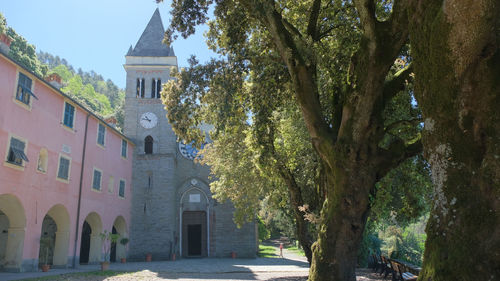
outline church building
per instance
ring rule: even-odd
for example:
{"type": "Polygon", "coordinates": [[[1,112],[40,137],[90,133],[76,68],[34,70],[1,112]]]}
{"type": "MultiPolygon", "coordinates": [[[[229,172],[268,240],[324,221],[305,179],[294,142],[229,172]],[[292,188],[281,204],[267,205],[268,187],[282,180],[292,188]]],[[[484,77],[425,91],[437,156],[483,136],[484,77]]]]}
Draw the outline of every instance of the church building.
{"type": "Polygon", "coordinates": [[[213,199],[209,187],[209,167],[193,162],[198,150],[179,140],[169,124],[160,96],[162,85],[169,80],[171,71],[178,67],[173,48],[162,44],[164,28],[157,8],[134,48],[129,48],[124,66],[126,73],[125,123],[123,133],[60,89],[63,82],[57,74],[40,77],[9,56],[10,40],[4,33],[0,35],[0,144],[0,271],[19,272],[39,270],[42,265],[49,265],[53,268],[77,267],[81,264],[96,264],[107,256],[101,235],[106,232],[118,234],[122,238],[129,238],[129,244],[112,243],[109,256],[112,263],[126,257],[131,261],[144,261],[148,255],[153,260],[169,260],[173,258],[206,257],[230,257],[233,253],[240,257],[255,257],[257,249],[256,223],[247,223],[238,229],[233,221],[233,208],[230,202],[218,202],[213,199]]]}
{"type": "Polygon", "coordinates": [[[161,85],[171,79],[170,74],[177,66],[177,60],[173,48],[162,44],[165,30],[157,8],[135,47],[128,50],[124,67],[127,73],[126,89],[124,134],[136,144],[134,152],[132,178],[132,196],[129,259],[141,259],[148,253],[152,254],[153,259],[169,259],[174,252],[181,257],[229,257],[233,251],[240,257],[256,257],[256,228],[254,223],[248,223],[237,229],[233,221],[233,210],[230,203],[221,204],[212,199],[209,187],[209,167],[198,164],[194,160],[197,150],[179,140],[173,131],[166,117],[166,112],[160,98],[161,85]]]}

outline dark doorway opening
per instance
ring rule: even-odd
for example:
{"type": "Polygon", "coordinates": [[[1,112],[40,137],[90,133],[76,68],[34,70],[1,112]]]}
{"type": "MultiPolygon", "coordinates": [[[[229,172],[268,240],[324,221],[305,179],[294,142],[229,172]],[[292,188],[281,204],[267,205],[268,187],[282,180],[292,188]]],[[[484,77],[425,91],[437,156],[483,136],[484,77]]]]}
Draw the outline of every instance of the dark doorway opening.
{"type": "Polygon", "coordinates": [[[202,250],[202,240],[201,242],[202,234],[202,228],[201,224],[195,224],[193,225],[188,225],[188,255],[191,256],[201,256],[202,250]]]}
{"type": "Polygon", "coordinates": [[[84,221],[82,229],[81,243],[80,252],[80,264],[87,264],[89,261],[90,244],[91,238],[91,233],[92,231],[90,225],[86,222],[88,221],[84,221]]]}
{"type": "MultiPolygon", "coordinates": [[[[110,262],[116,262],[116,242],[112,242],[111,245],[110,258],[110,262]]],[[[112,234],[117,234],[117,231],[115,227],[113,226],[112,230],[112,234]]]]}
{"type": "Polygon", "coordinates": [[[181,257],[204,257],[208,256],[208,249],[207,220],[207,216],[205,211],[184,211],[182,214],[182,244],[181,257]]]}
{"type": "Polygon", "coordinates": [[[43,218],[42,228],[41,230],[42,234],[40,240],[39,261],[39,265],[40,269],[43,264],[53,265],[54,254],[56,237],[57,229],[57,225],[51,216],[47,215],[43,218]]]}

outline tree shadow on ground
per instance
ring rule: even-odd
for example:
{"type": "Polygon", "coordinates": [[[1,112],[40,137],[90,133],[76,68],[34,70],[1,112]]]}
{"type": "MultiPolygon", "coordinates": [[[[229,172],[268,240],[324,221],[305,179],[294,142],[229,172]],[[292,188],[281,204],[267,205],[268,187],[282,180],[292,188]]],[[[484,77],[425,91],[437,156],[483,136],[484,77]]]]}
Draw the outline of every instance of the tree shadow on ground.
{"type": "Polygon", "coordinates": [[[308,277],[302,276],[297,276],[295,277],[282,277],[269,279],[266,281],[306,281],[308,277]]]}

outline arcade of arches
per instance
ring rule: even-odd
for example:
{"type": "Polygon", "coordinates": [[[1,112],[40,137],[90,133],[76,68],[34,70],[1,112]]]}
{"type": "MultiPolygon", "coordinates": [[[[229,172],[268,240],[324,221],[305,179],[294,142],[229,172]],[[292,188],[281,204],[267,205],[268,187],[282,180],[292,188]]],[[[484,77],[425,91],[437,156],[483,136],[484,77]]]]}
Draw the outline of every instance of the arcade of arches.
{"type": "MultiPolygon", "coordinates": [[[[21,202],[16,196],[9,194],[2,194],[0,197],[0,271],[5,271],[18,272],[23,271],[23,251],[25,247],[25,242],[26,220],[25,210],[21,202]]],[[[71,238],[70,235],[71,226],[70,216],[65,206],[61,204],[57,204],[53,206],[44,214],[39,215],[39,218],[43,216],[43,220],[38,222],[41,226],[40,229],[38,255],[38,265],[45,264],[50,264],[52,267],[61,268],[68,266],[68,257],[72,255],[69,247],[71,238]]],[[[101,218],[96,212],[91,212],[86,217],[81,231],[80,258],[80,263],[91,263],[100,262],[102,258],[101,241],[99,234],[103,231],[103,226],[101,218]]],[[[112,231],[118,234],[122,237],[128,237],[126,221],[122,216],[117,216],[113,224],[112,231]]],[[[126,257],[126,247],[119,243],[113,246],[112,251],[112,261],[126,257]]],[[[24,259],[32,260],[32,258],[24,257],[24,259]]],[[[27,243],[26,247],[31,247],[27,243]]]]}
{"type": "Polygon", "coordinates": [[[0,244],[0,269],[4,270],[17,271],[21,268],[23,253],[24,240],[26,223],[26,218],[24,210],[21,203],[17,197],[9,194],[0,195],[0,229],[2,238],[0,244]]]}

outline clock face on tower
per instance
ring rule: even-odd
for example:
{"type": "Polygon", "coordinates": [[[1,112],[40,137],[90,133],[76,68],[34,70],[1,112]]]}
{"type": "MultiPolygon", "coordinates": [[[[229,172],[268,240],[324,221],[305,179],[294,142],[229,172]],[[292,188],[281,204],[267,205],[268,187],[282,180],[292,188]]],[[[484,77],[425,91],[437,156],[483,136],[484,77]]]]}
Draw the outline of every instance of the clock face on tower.
{"type": "Polygon", "coordinates": [[[145,129],[150,129],[156,126],[158,120],[156,115],[154,113],[150,112],[146,112],[142,114],[139,121],[142,127],[147,128],[145,129]]]}

